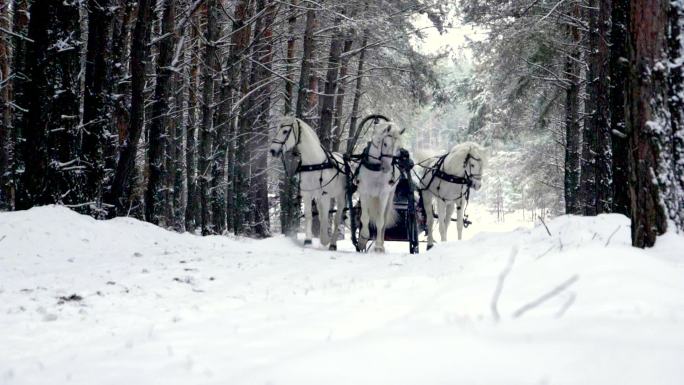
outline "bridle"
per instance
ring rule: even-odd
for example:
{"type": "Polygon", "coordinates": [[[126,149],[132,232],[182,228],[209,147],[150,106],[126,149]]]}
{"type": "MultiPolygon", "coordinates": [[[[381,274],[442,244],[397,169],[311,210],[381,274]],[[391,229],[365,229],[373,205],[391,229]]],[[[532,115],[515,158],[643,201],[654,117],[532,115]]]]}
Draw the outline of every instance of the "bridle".
{"type": "Polygon", "coordinates": [[[474,179],[480,181],[483,174],[478,174],[472,173],[473,164],[470,161],[471,159],[481,163],[482,159],[472,156],[470,152],[466,156],[464,163],[464,172],[465,178],[469,181],[468,186],[472,185],[472,180],[474,179]],[[469,168],[471,172],[469,174],[469,168]]]}
{"type": "Polygon", "coordinates": [[[298,146],[300,144],[301,136],[300,128],[297,120],[295,119],[294,123],[280,125],[279,129],[285,127],[290,127],[290,129],[286,135],[283,141],[278,141],[275,137],[272,141],[272,144],[280,144],[280,152],[284,154],[284,146],[288,141],[291,135],[294,135],[295,140],[295,144],[292,149],[295,154],[298,146]],[[295,123],[297,128],[297,132],[295,135],[295,123]]]}

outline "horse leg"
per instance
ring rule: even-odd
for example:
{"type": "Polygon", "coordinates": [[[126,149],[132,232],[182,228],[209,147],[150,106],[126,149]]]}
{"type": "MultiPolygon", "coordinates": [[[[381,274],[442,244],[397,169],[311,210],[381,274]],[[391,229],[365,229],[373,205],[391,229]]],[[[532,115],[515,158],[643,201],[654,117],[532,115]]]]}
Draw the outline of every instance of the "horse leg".
{"type": "Polygon", "coordinates": [[[434,219],[434,215],[432,205],[432,200],[433,196],[431,192],[427,190],[422,190],[421,192],[425,213],[427,228],[427,233],[428,243],[427,248],[428,250],[434,246],[434,240],[432,234],[434,219]]]}
{"type": "Polygon", "coordinates": [[[365,250],[367,242],[368,242],[370,235],[369,227],[370,223],[369,207],[371,198],[366,196],[362,196],[360,200],[361,202],[361,226],[360,235],[358,241],[358,248],[361,250],[365,250]]]}
{"type": "Polygon", "coordinates": [[[440,238],[441,242],[446,242],[446,210],[447,212],[446,206],[446,202],[442,200],[437,200],[438,219],[439,225],[440,238]]]}
{"type": "Polygon", "coordinates": [[[329,226],[330,224],[329,212],[330,210],[331,200],[325,196],[321,196],[317,201],[317,206],[319,210],[319,214],[320,232],[319,237],[322,245],[327,246],[330,242],[329,226]]]}
{"type": "Polygon", "coordinates": [[[446,205],[444,219],[439,223],[444,226],[442,227],[444,228],[442,236],[442,241],[445,242],[447,241],[448,228],[450,224],[452,215],[454,210],[454,203],[452,202],[447,202],[446,205]]]}
{"type": "Polygon", "coordinates": [[[309,194],[305,195],[303,193],[302,198],[304,203],[305,221],[305,238],[304,245],[311,245],[313,236],[312,227],[312,215],[313,217],[312,208],[313,210],[312,203],[312,198],[309,194]]]}
{"type": "Polygon", "coordinates": [[[345,193],[344,191],[335,198],[337,208],[334,217],[334,222],[332,228],[333,228],[332,235],[329,248],[331,250],[337,250],[336,242],[337,242],[341,220],[345,206],[345,193]]]}
{"type": "Polygon", "coordinates": [[[457,224],[458,236],[458,240],[462,240],[463,220],[463,205],[462,207],[463,201],[464,200],[460,199],[457,202],[457,224]]]}
{"type": "Polygon", "coordinates": [[[388,201],[393,197],[389,194],[382,194],[378,199],[378,211],[377,216],[375,221],[376,227],[376,239],[374,248],[374,252],[384,253],[384,237],[385,229],[386,211],[388,207],[388,201]]]}

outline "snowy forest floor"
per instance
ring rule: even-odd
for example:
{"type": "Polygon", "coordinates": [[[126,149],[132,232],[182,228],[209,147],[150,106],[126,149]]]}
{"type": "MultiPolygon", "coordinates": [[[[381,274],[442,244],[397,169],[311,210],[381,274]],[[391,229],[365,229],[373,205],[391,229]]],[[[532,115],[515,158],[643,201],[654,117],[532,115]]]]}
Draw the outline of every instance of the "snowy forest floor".
{"type": "Polygon", "coordinates": [[[0,384],[328,384],[681,384],[684,378],[684,237],[668,233],[651,250],[630,248],[629,220],[616,214],[591,218],[562,216],[548,223],[551,236],[543,226],[500,233],[479,233],[468,240],[437,245],[432,251],[415,255],[395,251],[384,255],[306,249],[283,237],[261,240],[176,234],[127,217],[100,222],[53,205],[0,215],[0,384]]]}

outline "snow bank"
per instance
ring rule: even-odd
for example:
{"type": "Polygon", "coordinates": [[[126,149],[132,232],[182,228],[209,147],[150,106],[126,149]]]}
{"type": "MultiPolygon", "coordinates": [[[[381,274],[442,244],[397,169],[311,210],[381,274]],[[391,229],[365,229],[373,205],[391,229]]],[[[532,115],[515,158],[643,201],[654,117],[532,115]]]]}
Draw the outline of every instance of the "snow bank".
{"type": "Polygon", "coordinates": [[[60,207],[51,206],[0,215],[0,384],[457,384],[682,384],[684,373],[684,238],[673,233],[660,238],[654,249],[640,250],[629,247],[629,220],[616,214],[590,218],[563,216],[539,227],[502,233],[481,233],[466,241],[439,244],[429,252],[418,255],[398,253],[379,255],[305,249],[282,236],[262,241],[224,237],[204,237],[168,232],[152,225],[126,218],[98,222],[60,207]]]}

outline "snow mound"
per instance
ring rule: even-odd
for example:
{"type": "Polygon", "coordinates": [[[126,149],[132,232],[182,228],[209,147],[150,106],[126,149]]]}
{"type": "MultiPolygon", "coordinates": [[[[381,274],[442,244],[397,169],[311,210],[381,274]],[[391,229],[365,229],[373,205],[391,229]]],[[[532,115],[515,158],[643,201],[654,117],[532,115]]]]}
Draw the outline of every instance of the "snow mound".
{"type": "Polygon", "coordinates": [[[684,237],[672,233],[661,237],[653,250],[630,248],[629,219],[619,215],[591,217],[562,216],[538,227],[502,233],[481,233],[466,241],[445,243],[419,255],[392,253],[382,255],[309,249],[281,236],[261,241],[229,237],[204,237],[170,232],[127,217],[100,222],[58,206],[46,206],[20,212],[0,213],[0,366],[0,384],[355,384],[682,384],[684,352],[684,237]]]}

